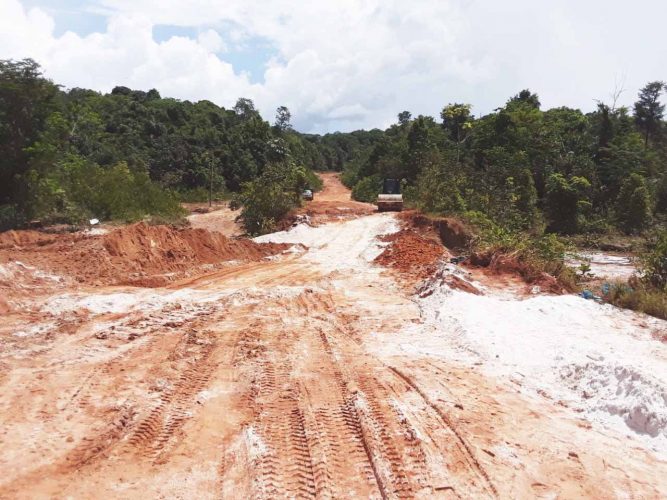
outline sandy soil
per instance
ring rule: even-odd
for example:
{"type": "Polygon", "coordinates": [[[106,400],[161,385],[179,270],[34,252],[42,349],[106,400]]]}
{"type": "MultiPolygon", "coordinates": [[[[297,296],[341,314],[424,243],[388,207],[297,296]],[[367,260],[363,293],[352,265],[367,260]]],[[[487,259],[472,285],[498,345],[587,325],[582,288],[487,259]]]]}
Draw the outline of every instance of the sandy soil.
{"type": "Polygon", "coordinates": [[[187,218],[192,228],[202,228],[211,231],[217,231],[229,237],[237,237],[243,235],[244,231],[241,225],[236,220],[240,213],[239,210],[234,211],[230,209],[228,202],[214,204],[209,211],[208,203],[194,203],[184,204],[186,209],[192,212],[187,218]]]}
{"type": "Polygon", "coordinates": [[[305,202],[303,206],[295,212],[294,216],[307,216],[310,225],[318,225],[326,223],[352,219],[364,215],[368,215],[374,213],[377,209],[374,205],[355,201],[351,199],[350,192],[338,179],[339,174],[335,173],[321,173],[320,176],[324,182],[323,189],[319,192],[315,193],[313,201],[305,202]]]}
{"type": "MultiPolygon", "coordinates": [[[[521,327],[522,303],[536,316],[541,306],[506,294],[512,313],[503,316],[480,301],[476,310],[443,280],[427,280],[428,294],[406,291],[402,268],[384,267],[376,261],[402,227],[394,214],[375,214],[371,205],[355,204],[333,174],[325,176],[327,188],[309,205],[314,213],[344,220],[314,227],[302,225],[254,241],[293,244],[286,252],[248,261],[233,261],[159,287],[85,286],[37,267],[5,263],[6,287],[16,281],[24,291],[14,295],[0,328],[0,498],[274,498],[278,497],[463,498],[658,498],[667,496],[667,464],[659,448],[653,449],[637,436],[593,419],[592,413],[535,390],[523,390],[527,378],[541,379],[539,368],[519,380],[496,362],[481,330],[495,324],[506,326],[492,337],[510,351],[524,339],[500,334],[521,327]],[[22,275],[18,282],[8,272],[22,275]]],[[[637,342],[651,359],[664,355],[665,345],[634,331],[618,330],[614,334],[637,342]]],[[[498,301],[493,288],[483,287],[481,295],[466,293],[466,300],[498,301]]],[[[551,314],[548,335],[563,335],[563,329],[551,314]]],[[[618,342],[608,348],[632,350],[633,342],[618,342]]],[[[595,329],[597,310],[589,309],[592,320],[581,328],[595,329]]],[[[13,256],[20,261],[25,252],[16,246],[13,256]]],[[[624,328],[641,319],[631,317],[624,328]]]]}

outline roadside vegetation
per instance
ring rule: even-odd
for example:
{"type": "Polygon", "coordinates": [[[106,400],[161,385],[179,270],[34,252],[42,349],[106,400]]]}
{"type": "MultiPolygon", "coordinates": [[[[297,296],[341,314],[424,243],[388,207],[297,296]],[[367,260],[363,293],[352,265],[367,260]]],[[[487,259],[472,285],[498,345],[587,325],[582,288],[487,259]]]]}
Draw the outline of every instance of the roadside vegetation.
{"type": "Polygon", "coordinates": [[[262,119],[251,100],[240,97],[233,109],[225,109],[207,101],[191,102],[161,97],[157,90],[141,91],[116,86],[109,95],[78,88],[65,90],[44,77],[35,61],[27,59],[19,61],[0,61],[0,230],[23,226],[37,219],[43,224],[80,222],[89,218],[129,221],[155,216],[169,222],[182,216],[181,201],[205,201],[211,192],[214,199],[229,199],[239,192],[248,205],[242,220],[249,223],[250,232],[271,230],[271,223],[284,207],[299,205],[299,196],[280,196],[278,210],[261,202],[262,196],[248,196],[263,183],[279,177],[285,192],[293,194],[304,185],[318,190],[319,180],[313,173],[314,169],[341,168],[347,154],[337,146],[337,139],[301,134],[291,129],[289,109],[278,107],[274,126],[262,119]]]}
{"type": "MultiPolygon", "coordinates": [[[[397,122],[386,130],[367,132],[365,146],[358,149],[346,165],[342,178],[357,200],[372,201],[377,196],[383,178],[400,178],[406,204],[429,214],[455,216],[467,222],[477,231],[476,247],[481,253],[510,256],[527,268],[552,274],[567,288],[576,289],[577,274],[564,265],[564,257],[570,241],[604,246],[609,241],[619,242],[616,247],[651,248],[652,235],[665,228],[667,216],[667,130],[664,126],[664,105],[659,102],[665,90],[664,82],[649,82],[640,92],[632,109],[617,106],[618,91],[610,103],[599,101],[595,111],[588,113],[565,107],[543,110],[537,94],[525,89],[508,100],[504,106],[485,116],[473,117],[471,105],[456,103],[445,106],[437,119],[429,116],[413,117],[409,111],[400,112],[397,122]]],[[[608,298],[613,303],[664,316],[666,290],[653,279],[661,247],[658,243],[643,271],[645,278],[613,289],[608,298]]]]}
{"type": "Polygon", "coordinates": [[[638,276],[633,277],[627,282],[618,282],[611,284],[605,295],[607,301],[617,306],[637,310],[667,320],[667,231],[663,231],[648,241],[649,249],[642,255],[640,267],[638,276]]]}

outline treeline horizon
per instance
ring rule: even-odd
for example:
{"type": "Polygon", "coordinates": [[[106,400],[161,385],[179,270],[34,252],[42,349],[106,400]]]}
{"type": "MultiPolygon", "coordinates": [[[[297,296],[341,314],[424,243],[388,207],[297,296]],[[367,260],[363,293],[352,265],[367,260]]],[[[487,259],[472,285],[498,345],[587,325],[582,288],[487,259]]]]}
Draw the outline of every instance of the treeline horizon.
{"type": "Polygon", "coordinates": [[[406,199],[424,211],[437,214],[466,214],[479,219],[480,215],[501,227],[541,234],[546,231],[560,234],[601,233],[617,230],[630,234],[638,234],[654,226],[662,227],[667,209],[667,128],[664,121],[664,106],[660,101],[666,85],[659,81],[647,84],[641,91],[632,109],[599,102],[595,111],[584,113],[577,109],[561,107],[542,110],[538,95],[526,89],[507,100],[506,105],[478,118],[471,114],[471,105],[460,103],[447,104],[438,119],[422,115],[413,118],[408,110],[398,114],[396,123],[383,131],[354,132],[361,140],[345,166],[343,178],[357,200],[372,201],[380,188],[381,180],[388,177],[402,179],[406,199]]]}
{"type": "MultiPolygon", "coordinates": [[[[179,201],[203,201],[212,190],[215,196],[226,198],[241,193],[248,184],[258,179],[271,167],[273,181],[278,170],[284,178],[299,179],[300,184],[318,188],[320,181],[312,172],[316,169],[341,170],[346,160],[340,147],[319,136],[299,133],[292,129],[290,111],[284,106],[278,107],[273,125],[263,119],[250,99],[240,97],[231,110],[205,100],[193,102],[162,97],[157,90],[141,91],[118,86],[107,94],[80,88],[65,90],[44,76],[39,65],[31,59],[18,60],[0,60],[0,230],[22,226],[36,218],[43,223],[74,223],[93,217],[105,220],[135,220],[151,215],[174,217],[182,214],[179,201]]],[[[298,200],[295,186],[289,186],[290,201],[282,204],[291,208],[298,200]]]]}
{"type": "Polygon", "coordinates": [[[562,233],[601,232],[618,229],[628,233],[640,233],[660,221],[667,207],[667,137],[664,123],[663,82],[651,82],[642,89],[633,109],[599,102],[596,110],[587,113],[565,106],[542,111],[538,95],[524,89],[490,114],[473,117],[470,104],[447,104],[437,118],[400,111],[396,123],[385,130],[376,129],[308,135],[292,130],[290,110],[279,106],[273,125],[263,119],[250,99],[240,98],[231,110],[205,100],[194,102],[162,97],[156,90],[142,91],[119,86],[106,94],[79,88],[65,90],[42,75],[40,66],[30,59],[0,61],[0,219],[3,227],[18,226],[35,217],[58,223],[93,216],[105,219],[133,219],[153,213],[177,213],[178,201],[204,198],[209,189],[226,196],[239,195],[271,166],[271,178],[295,176],[287,169],[302,168],[300,184],[317,186],[314,170],[341,170],[356,199],[373,202],[383,178],[401,178],[408,201],[425,211],[435,213],[477,213],[502,226],[519,230],[562,233]]]}

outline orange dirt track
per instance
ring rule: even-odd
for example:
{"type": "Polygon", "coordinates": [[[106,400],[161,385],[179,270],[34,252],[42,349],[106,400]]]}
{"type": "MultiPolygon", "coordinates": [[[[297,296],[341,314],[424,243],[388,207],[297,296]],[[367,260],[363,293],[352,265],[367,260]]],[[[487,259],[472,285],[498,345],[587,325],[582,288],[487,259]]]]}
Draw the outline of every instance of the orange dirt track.
{"type": "Polygon", "coordinates": [[[0,498],[611,498],[615,497],[656,498],[667,496],[667,465],[642,449],[625,444],[623,436],[593,430],[586,421],[553,400],[528,399],[511,384],[441,358],[376,351],[377,344],[390,344],[396,330],[420,326],[420,312],[403,286],[401,270],[386,269],[364,257],[369,251],[372,231],[397,222],[394,214],[373,214],[373,206],[353,202],[335,175],[325,174],[326,189],[306,208],[316,215],[355,214],[322,227],[319,238],[297,252],[205,267],[155,288],[81,283],[69,276],[14,263],[28,258],[33,250],[18,246],[4,254],[0,290],[8,298],[0,330],[0,498]]]}

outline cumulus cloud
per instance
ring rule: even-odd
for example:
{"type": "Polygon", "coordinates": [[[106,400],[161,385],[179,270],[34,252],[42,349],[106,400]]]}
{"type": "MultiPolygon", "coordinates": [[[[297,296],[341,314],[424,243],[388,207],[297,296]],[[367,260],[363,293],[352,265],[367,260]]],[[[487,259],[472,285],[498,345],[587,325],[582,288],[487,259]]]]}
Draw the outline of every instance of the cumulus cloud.
{"type": "Polygon", "coordinates": [[[267,119],[279,104],[290,107],[296,128],[307,131],[326,131],[387,126],[401,110],[436,115],[447,102],[471,102],[479,115],[503,104],[507,98],[527,86],[539,93],[544,106],[566,105],[591,109],[595,99],[606,98],[620,75],[626,75],[625,103],[631,102],[638,88],[650,79],[667,79],[667,46],[661,42],[661,21],[667,13],[667,5],[658,0],[637,0],[632,4],[619,0],[536,2],[532,0],[414,0],[408,3],[396,0],[349,0],[305,2],[286,0],[187,0],[101,0],[92,9],[107,16],[107,31],[81,36],[71,31],[55,37],[53,19],[40,8],[26,9],[16,0],[0,0],[0,57],[33,57],[43,65],[48,76],[61,83],[106,91],[119,84],[146,89],[155,87],[164,95],[193,100],[208,99],[228,107],[240,96],[251,97],[267,119]],[[253,83],[247,74],[229,63],[229,52],[254,40],[262,40],[275,50],[265,62],[262,81],[253,83]],[[196,37],[174,37],[158,43],[151,34],[155,25],[195,28],[196,37]]]}
{"type": "Polygon", "coordinates": [[[200,45],[204,47],[206,50],[214,53],[217,52],[226,51],[227,49],[226,45],[223,40],[220,36],[215,30],[211,29],[207,29],[199,34],[197,39],[200,45]]]}

